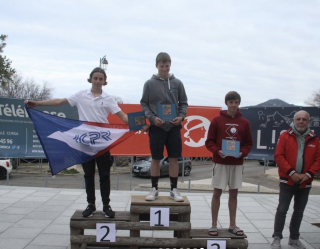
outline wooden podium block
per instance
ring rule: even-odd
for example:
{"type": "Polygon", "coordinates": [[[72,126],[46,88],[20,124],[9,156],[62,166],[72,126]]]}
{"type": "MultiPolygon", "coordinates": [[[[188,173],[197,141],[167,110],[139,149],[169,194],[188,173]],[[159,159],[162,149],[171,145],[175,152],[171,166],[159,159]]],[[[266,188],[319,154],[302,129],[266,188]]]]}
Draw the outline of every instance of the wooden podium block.
{"type": "Polygon", "coordinates": [[[138,195],[135,195],[131,196],[131,205],[150,206],[190,206],[190,203],[187,197],[186,196],[182,197],[184,198],[184,202],[177,202],[172,199],[168,196],[159,196],[158,199],[157,199],[153,201],[147,201],[145,200],[146,196],[138,195]]]}
{"type": "MultiPolygon", "coordinates": [[[[131,197],[131,206],[130,210],[131,218],[131,222],[148,221],[150,216],[150,208],[155,207],[166,208],[170,208],[170,222],[177,221],[177,225],[174,230],[174,237],[181,238],[190,238],[190,230],[186,230],[184,229],[186,222],[191,228],[190,217],[191,210],[190,203],[187,197],[183,197],[185,201],[181,202],[177,202],[172,199],[168,196],[160,196],[154,201],[146,201],[144,196],[137,195],[131,197]]],[[[140,237],[140,231],[136,231],[130,230],[130,237],[140,237]]],[[[156,230],[152,227],[149,227],[149,230],[156,230]]],[[[138,248],[136,247],[131,247],[131,249],[138,248]]],[[[170,226],[167,230],[171,230],[170,226]]]]}
{"type": "Polygon", "coordinates": [[[129,212],[121,211],[116,211],[115,213],[115,217],[113,218],[109,218],[105,217],[105,215],[100,212],[99,211],[89,218],[86,218],[82,216],[82,211],[78,210],[77,209],[73,215],[70,220],[70,233],[71,249],[79,249],[80,246],[88,244],[86,240],[89,236],[84,235],[84,230],[87,229],[96,229],[96,224],[99,223],[115,223],[119,222],[119,225],[117,225],[118,229],[120,228],[121,230],[121,225],[126,223],[130,221],[130,214],[129,212]],[[82,237],[83,239],[79,241],[78,236],[82,237]]]}

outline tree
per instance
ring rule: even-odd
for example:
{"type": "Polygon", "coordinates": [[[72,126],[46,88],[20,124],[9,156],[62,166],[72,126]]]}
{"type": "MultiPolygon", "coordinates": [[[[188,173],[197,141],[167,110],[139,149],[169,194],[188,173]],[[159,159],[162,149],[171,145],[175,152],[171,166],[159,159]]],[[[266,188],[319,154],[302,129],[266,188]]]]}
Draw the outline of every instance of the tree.
{"type": "Polygon", "coordinates": [[[3,52],[3,50],[6,45],[5,41],[7,37],[7,35],[2,35],[4,34],[0,35],[0,84],[1,83],[0,85],[3,86],[5,85],[12,80],[12,77],[15,73],[15,69],[11,68],[11,61],[4,56],[1,55],[3,52]]]}
{"type": "Polygon", "coordinates": [[[307,98],[309,99],[305,101],[305,104],[316,107],[319,107],[320,105],[320,88],[319,90],[313,93],[311,97],[307,98]]]}
{"type": "Polygon", "coordinates": [[[44,82],[42,89],[40,85],[39,85],[35,83],[33,79],[29,80],[28,79],[23,81],[22,77],[18,74],[14,74],[12,77],[12,81],[10,83],[0,87],[0,96],[12,97],[24,99],[41,100],[51,99],[52,98],[52,94],[53,88],[49,87],[47,82],[44,82]]]}
{"type": "Polygon", "coordinates": [[[119,104],[123,104],[123,101],[121,97],[114,95],[113,96],[114,98],[118,105],[119,104]]]}

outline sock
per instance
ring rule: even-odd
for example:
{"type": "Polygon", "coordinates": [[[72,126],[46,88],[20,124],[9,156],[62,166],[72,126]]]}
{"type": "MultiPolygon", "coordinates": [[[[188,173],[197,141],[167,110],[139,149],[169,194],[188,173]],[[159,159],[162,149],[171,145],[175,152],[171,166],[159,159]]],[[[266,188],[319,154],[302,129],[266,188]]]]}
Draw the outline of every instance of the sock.
{"type": "Polygon", "coordinates": [[[170,177],[171,188],[171,192],[174,188],[177,188],[178,177],[170,177]]]}
{"type": "Polygon", "coordinates": [[[154,187],[157,191],[158,189],[158,182],[159,178],[160,177],[156,176],[157,177],[151,176],[152,188],[154,187]]]}

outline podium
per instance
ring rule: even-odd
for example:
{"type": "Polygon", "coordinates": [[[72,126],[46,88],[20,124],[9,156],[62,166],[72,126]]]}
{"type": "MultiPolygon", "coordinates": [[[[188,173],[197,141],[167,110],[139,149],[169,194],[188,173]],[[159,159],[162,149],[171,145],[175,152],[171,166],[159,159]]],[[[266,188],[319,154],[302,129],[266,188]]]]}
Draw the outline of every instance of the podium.
{"type": "Polygon", "coordinates": [[[232,235],[227,229],[219,229],[219,236],[215,237],[208,235],[208,229],[191,229],[190,217],[191,211],[190,203],[187,197],[184,197],[184,202],[176,202],[167,196],[160,196],[156,201],[146,201],[145,196],[133,195],[131,198],[131,203],[130,212],[125,212],[115,211],[115,218],[106,218],[102,213],[98,212],[89,218],[82,217],[81,211],[78,209],[70,219],[70,233],[71,249],[86,248],[87,245],[100,247],[127,246],[131,249],[138,249],[142,247],[161,248],[206,248],[207,244],[207,240],[212,240],[221,239],[226,240],[227,248],[233,249],[236,248],[244,249],[248,247],[248,242],[245,235],[241,236],[232,235]],[[116,230],[130,230],[130,236],[126,237],[116,236],[116,242],[96,242],[96,236],[92,235],[84,235],[84,229],[96,229],[96,223],[116,223],[116,230]],[[150,211],[151,207],[170,208],[170,216],[169,227],[157,226],[150,226],[150,211]],[[140,230],[158,231],[159,230],[173,231],[173,237],[167,238],[140,237],[140,230]]]}

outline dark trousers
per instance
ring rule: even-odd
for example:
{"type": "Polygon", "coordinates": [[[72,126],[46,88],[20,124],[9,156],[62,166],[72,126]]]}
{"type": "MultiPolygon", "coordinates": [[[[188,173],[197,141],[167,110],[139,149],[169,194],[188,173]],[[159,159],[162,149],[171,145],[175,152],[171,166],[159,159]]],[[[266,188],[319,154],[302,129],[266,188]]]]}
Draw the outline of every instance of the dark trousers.
{"type": "Polygon", "coordinates": [[[98,169],[100,180],[100,189],[103,205],[108,205],[110,201],[110,169],[113,163],[113,160],[109,152],[107,152],[102,155],[90,161],[83,164],[82,165],[84,172],[85,183],[87,196],[87,202],[91,204],[95,204],[95,180],[94,182],[95,174],[95,166],[96,164],[98,169]]]}
{"type": "Polygon", "coordinates": [[[288,211],[292,197],[294,197],[294,204],[293,206],[294,210],[291,218],[289,230],[290,230],[290,238],[294,240],[299,239],[300,233],[299,231],[303,216],[304,211],[308,201],[309,191],[310,193],[310,188],[301,189],[299,184],[292,186],[282,183],[279,184],[280,188],[279,201],[275,218],[274,229],[273,237],[278,237],[282,239],[283,237],[282,232],[284,228],[287,211],[288,211]]]}

